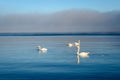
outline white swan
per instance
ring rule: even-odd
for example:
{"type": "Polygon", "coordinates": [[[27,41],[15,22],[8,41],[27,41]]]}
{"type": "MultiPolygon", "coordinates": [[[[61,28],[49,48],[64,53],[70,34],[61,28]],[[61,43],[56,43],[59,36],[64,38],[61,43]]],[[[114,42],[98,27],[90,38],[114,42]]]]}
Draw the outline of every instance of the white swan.
{"type": "Polygon", "coordinates": [[[68,47],[73,47],[74,45],[75,44],[69,43],[68,42],[68,47]]]}
{"type": "Polygon", "coordinates": [[[78,42],[74,42],[74,44],[70,43],[69,42],[68,46],[71,47],[75,46],[77,49],[77,62],[79,65],[80,61],[80,57],[83,58],[88,58],[89,56],[89,52],[80,52],[80,40],[76,41],[78,42]]]}
{"type": "Polygon", "coordinates": [[[76,45],[77,49],[77,62],[79,65],[80,61],[80,57],[83,58],[88,58],[89,56],[89,52],[80,52],[80,40],[78,41],[79,45],[76,45]]]}
{"type": "Polygon", "coordinates": [[[48,49],[47,48],[43,48],[40,46],[38,46],[39,51],[41,51],[43,53],[47,52],[48,49]]]}

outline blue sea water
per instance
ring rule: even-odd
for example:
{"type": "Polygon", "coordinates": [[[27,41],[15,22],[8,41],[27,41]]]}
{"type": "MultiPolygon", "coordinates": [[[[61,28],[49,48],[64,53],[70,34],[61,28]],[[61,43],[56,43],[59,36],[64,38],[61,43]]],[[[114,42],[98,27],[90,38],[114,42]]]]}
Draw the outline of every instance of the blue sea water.
{"type": "Polygon", "coordinates": [[[120,36],[0,36],[0,80],[119,80],[120,78],[120,36]],[[76,41],[77,40],[81,40],[81,51],[91,52],[90,53],[89,58],[81,58],[80,60],[80,64],[77,64],[76,52],[76,48],[71,48],[67,47],[67,43],[76,41]],[[45,53],[40,53],[37,49],[38,44],[39,45],[40,45],[47,48],[49,52],[45,53]]]}

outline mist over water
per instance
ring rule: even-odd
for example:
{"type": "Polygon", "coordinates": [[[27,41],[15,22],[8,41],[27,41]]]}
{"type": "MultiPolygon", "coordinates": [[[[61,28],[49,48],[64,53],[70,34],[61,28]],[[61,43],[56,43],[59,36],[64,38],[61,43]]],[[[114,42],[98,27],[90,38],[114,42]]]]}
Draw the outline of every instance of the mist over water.
{"type": "Polygon", "coordinates": [[[0,36],[0,79],[3,80],[38,80],[42,79],[46,80],[51,80],[55,79],[60,80],[64,80],[68,79],[73,80],[112,80],[120,79],[120,75],[119,77],[120,71],[120,59],[120,36],[0,36]],[[89,58],[81,58],[80,60],[80,64],[77,64],[76,48],[69,48],[67,47],[67,43],[76,41],[78,40],[82,41],[81,42],[81,51],[85,51],[90,52],[89,58]],[[37,48],[38,44],[48,49],[48,52],[44,54],[38,52],[37,48]]]}

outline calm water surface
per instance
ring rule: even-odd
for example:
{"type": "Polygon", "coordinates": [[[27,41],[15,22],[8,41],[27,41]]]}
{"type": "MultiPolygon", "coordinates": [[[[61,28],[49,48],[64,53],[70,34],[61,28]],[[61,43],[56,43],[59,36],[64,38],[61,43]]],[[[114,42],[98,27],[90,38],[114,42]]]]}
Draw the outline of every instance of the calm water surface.
{"type": "Polygon", "coordinates": [[[0,80],[50,80],[119,80],[120,78],[120,36],[41,36],[0,36],[0,80]],[[77,64],[76,52],[76,48],[69,48],[65,45],[70,42],[73,42],[80,39],[81,41],[81,51],[85,51],[90,52],[90,57],[88,58],[81,58],[80,60],[80,64],[77,64]],[[48,52],[44,54],[40,54],[37,49],[38,44],[39,45],[48,48],[48,52]]]}

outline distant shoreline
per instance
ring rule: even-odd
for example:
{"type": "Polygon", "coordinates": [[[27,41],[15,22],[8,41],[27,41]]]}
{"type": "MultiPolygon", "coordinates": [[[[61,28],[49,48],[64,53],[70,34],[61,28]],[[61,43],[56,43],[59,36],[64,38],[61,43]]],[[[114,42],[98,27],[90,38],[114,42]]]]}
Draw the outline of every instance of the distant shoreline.
{"type": "Polygon", "coordinates": [[[113,35],[117,36],[115,35],[120,36],[120,33],[0,33],[0,36],[105,36],[103,35],[108,36],[106,35],[111,36],[115,36],[113,35]]]}

